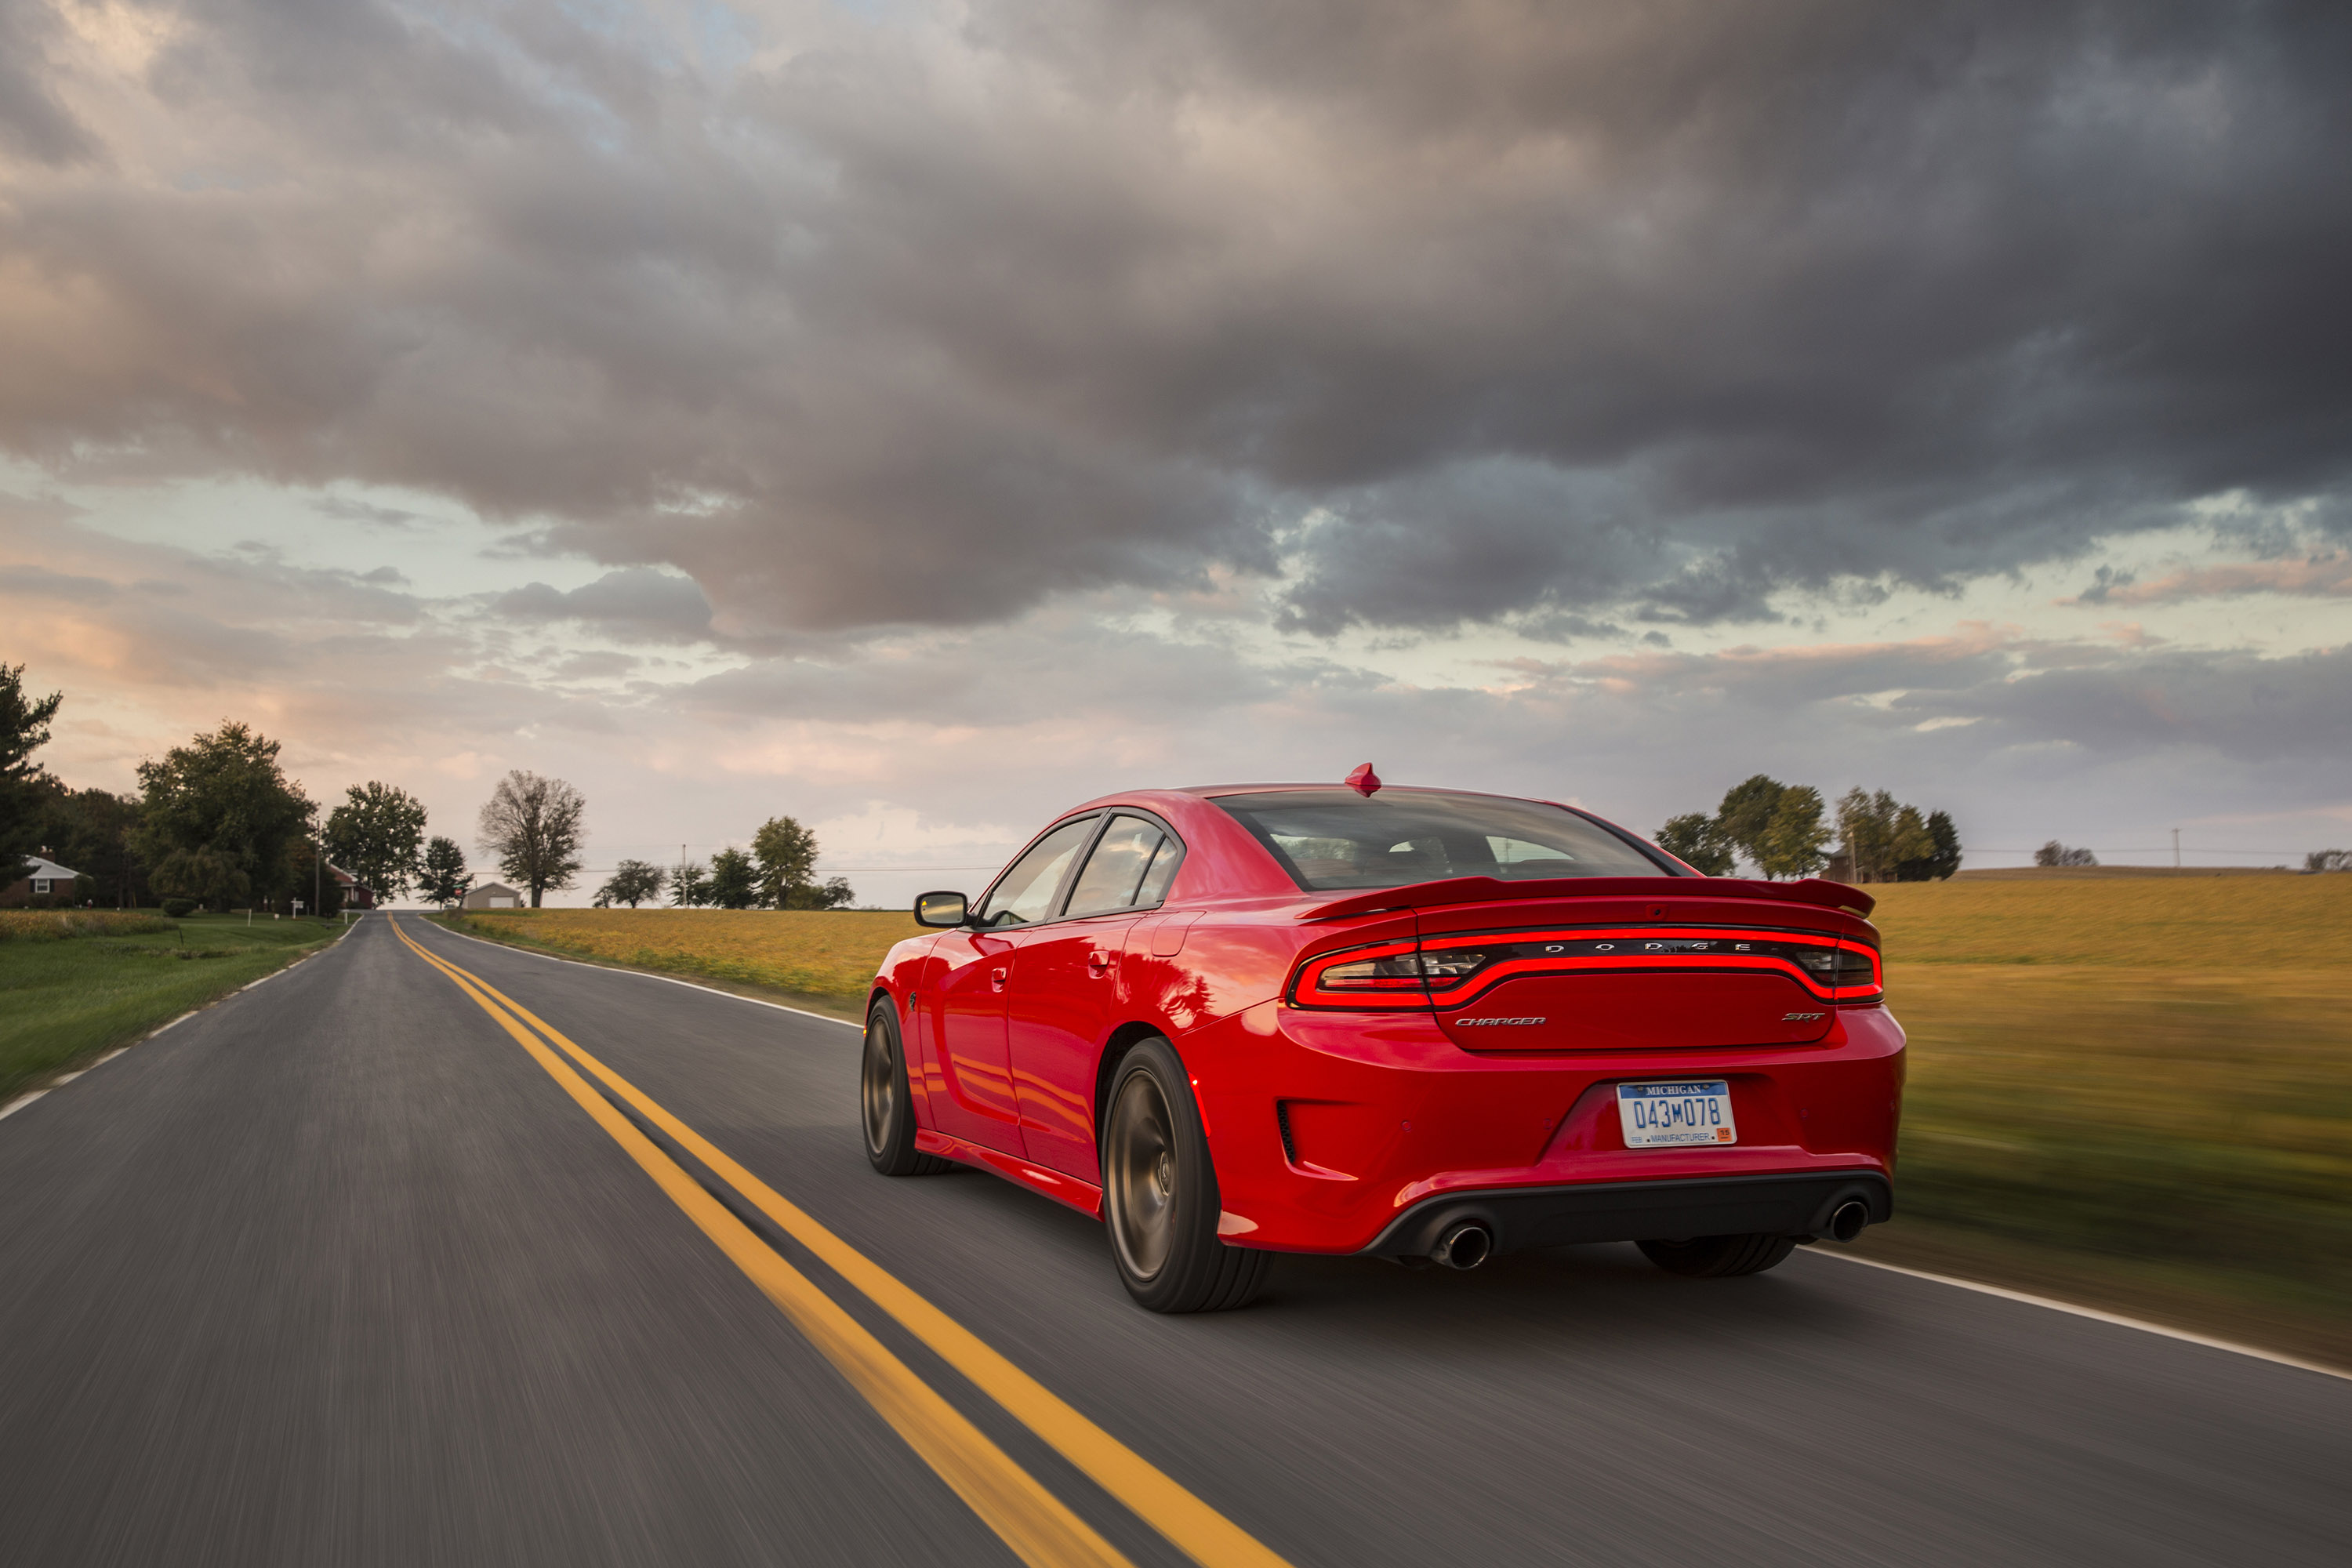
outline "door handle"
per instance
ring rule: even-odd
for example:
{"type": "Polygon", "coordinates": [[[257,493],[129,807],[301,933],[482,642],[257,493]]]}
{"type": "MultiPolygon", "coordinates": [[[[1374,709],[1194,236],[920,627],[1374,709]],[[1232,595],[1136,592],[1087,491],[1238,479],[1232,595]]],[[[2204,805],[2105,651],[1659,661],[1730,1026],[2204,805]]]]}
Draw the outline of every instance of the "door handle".
{"type": "Polygon", "coordinates": [[[1009,971],[1004,967],[995,967],[991,970],[991,981],[992,990],[1001,991],[1005,987],[1009,971]]]}
{"type": "Polygon", "coordinates": [[[1088,953],[1086,961],[1087,969],[1094,977],[1104,977],[1108,975],[1114,961],[1114,954],[1104,951],[1096,951],[1088,953]]]}

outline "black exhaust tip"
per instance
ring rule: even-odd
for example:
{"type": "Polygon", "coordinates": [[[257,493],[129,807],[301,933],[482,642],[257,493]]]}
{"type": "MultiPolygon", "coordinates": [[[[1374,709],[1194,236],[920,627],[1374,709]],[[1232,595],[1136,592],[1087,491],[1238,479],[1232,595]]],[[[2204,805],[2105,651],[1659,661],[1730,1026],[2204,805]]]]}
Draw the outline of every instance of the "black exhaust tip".
{"type": "Polygon", "coordinates": [[[1841,1243],[1850,1242],[1856,1238],[1870,1221],[1869,1205],[1860,1199],[1849,1199],[1840,1205],[1832,1212],[1825,1232],[1832,1238],[1841,1243]]]}
{"type": "Polygon", "coordinates": [[[1431,1255],[1433,1260],[1454,1269],[1466,1270],[1477,1268],[1493,1253],[1493,1236],[1486,1226],[1473,1222],[1453,1226],[1442,1235],[1431,1255]]]}

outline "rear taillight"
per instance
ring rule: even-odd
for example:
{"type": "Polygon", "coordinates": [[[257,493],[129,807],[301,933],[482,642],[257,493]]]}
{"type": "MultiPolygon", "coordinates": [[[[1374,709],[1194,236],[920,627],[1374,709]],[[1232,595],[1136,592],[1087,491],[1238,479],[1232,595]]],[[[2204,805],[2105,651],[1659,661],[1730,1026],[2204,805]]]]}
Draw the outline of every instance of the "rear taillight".
{"type": "Polygon", "coordinates": [[[1313,956],[1301,965],[1289,993],[1293,1005],[1357,1010],[1454,1009],[1467,1005],[1495,984],[1515,978],[1599,972],[1776,971],[1797,980],[1824,1001],[1874,1001],[1880,993],[1880,969],[1876,952],[1850,941],[1740,928],[1584,928],[1381,942],[1313,956]]]}
{"type": "Polygon", "coordinates": [[[1840,1001],[1876,1000],[1884,992],[1880,956],[1875,951],[1850,944],[1842,944],[1836,954],[1833,980],[1840,1001]]]}
{"type": "Polygon", "coordinates": [[[1429,1005],[1422,956],[1414,942],[1390,942],[1310,957],[1301,967],[1292,989],[1292,1002],[1303,1005],[1369,1009],[1424,1008],[1429,1005]]]}

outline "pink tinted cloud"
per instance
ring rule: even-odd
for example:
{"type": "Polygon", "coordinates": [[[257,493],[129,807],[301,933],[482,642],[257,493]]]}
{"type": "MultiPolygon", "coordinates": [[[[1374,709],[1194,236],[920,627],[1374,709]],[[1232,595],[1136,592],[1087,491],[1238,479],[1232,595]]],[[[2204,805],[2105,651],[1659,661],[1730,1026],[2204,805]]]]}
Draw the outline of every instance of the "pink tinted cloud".
{"type": "Polygon", "coordinates": [[[2109,586],[2096,592],[2057,601],[2062,605],[2075,606],[2088,605],[2120,606],[2173,604],[2193,599],[2263,593],[2311,597],[2352,597],[2352,553],[2338,552],[2294,561],[2250,562],[2181,570],[2152,582],[2109,586]]]}

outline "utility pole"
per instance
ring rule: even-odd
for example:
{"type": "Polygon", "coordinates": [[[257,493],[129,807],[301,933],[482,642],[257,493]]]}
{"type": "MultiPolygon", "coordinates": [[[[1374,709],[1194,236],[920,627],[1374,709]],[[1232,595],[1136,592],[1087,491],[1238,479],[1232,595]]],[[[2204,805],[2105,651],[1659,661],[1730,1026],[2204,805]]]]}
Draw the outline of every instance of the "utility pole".
{"type": "Polygon", "coordinates": [[[2181,865],[2180,847],[2179,839],[2181,831],[2177,827],[2172,830],[2175,862],[2175,868],[2179,868],[2181,865]]]}

